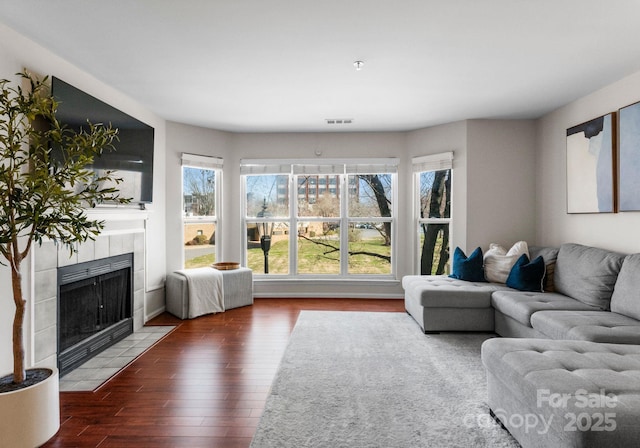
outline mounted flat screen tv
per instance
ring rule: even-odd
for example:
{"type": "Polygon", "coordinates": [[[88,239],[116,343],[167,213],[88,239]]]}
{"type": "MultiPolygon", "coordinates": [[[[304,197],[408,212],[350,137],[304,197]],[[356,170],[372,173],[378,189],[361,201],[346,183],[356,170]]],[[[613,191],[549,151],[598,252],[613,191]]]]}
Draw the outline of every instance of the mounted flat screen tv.
{"type": "Polygon", "coordinates": [[[116,151],[104,151],[102,156],[96,157],[91,167],[99,176],[101,171],[110,170],[116,170],[117,177],[123,178],[123,182],[115,186],[120,192],[120,196],[131,198],[133,203],[143,204],[152,202],[153,180],[154,128],[55,77],[52,77],[52,94],[58,103],[56,117],[60,124],[77,131],[87,124],[87,120],[94,124],[109,124],[118,129],[118,141],[113,142],[116,151]]]}

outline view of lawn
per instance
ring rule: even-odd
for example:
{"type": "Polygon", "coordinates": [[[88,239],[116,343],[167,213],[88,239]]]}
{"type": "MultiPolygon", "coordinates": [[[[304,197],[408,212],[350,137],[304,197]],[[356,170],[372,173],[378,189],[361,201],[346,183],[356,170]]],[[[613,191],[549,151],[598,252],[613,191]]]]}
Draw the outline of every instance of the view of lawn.
{"type": "MultiPolygon", "coordinates": [[[[288,240],[283,240],[272,243],[269,253],[269,274],[288,274],[289,270],[289,255],[288,240]]],[[[259,248],[254,248],[248,249],[247,254],[248,261],[247,266],[256,274],[264,274],[264,255],[262,250],[259,248]]]]}
{"type": "MultiPolygon", "coordinates": [[[[339,248],[339,243],[337,239],[318,238],[308,239],[301,238],[297,241],[299,246],[298,261],[298,273],[303,274],[340,274],[340,251],[326,246],[330,245],[339,248]]],[[[391,263],[383,259],[366,255],[355,255],[349,257],[349,274],[391,274],[391,263]]],[[[281,241],[272,245],[269,255],[269,274],[287,274],[289,265],[288,252],[288,241],[281,241]]],[[[390,257],[391,247],[382,245],[383,241],[381,237],[349,243],[349,250],[352,251],[376,253],[390,257]]],[[[253,248],[248,250],[248,266],[256,273],[264,273],[264,257],[261,248],[253,248]]]]}
{"type": "MultiPolygon", "coordinates": [[[[339,240],[329,237],[319,237],[317,238],[299,238],[298,243],[299,250],[298,257],[298,274],[340,274],[340,261],[339,240]]],[[[368,253],[379,254],[386,257],[390,257],[391,250],[390,246],[384,246],[382,237],[349,242],[349,251],[361,253],[349,256],[348,269],[349,274],[391,274],[391,263],[384,258],[368,255],[368,253]]],[[[269,253],[269,274],[289,274],[289,255],[288,240],[282,240],[273,243],[269,253]]],[[[259,247],[248,249],[248,267],[258,274],[264,273],[264,254],[259,247]]],[[[210,266],[216,261],[214,252],[193,257],[185,261],[185,269],[210,266]]]]}
{"type": "MultiPolygon", "coordinates": [[[[349,274],[391,274],[391,263],[385,259],[380,257],[364,254],[349,255],[349,274]]],[[[359,252],[373,253],[381,255],[385,257],[390,257],[391,253],[391,247],[383,245],[384,241],[382,237],[370,239],[349,243],[349,249],[350,253],[359,252]]]]}
{"type": "MultiPolygon", "coordinates": [[[[323,245],[328,244],[338,247],[338,241],[318,237],[311,240],[321,243],[320,245],[302,238],[298,242],[300,251],[298,257],[299,273],[306,274],[339,274],[340,267],[339,260],[339,252],[323,245]]],[[[349,260],[349,274],[391,274],[391,264],[384,259],[367,255],[350,255],[349,260]]],[[[288,241],[284,240],[273,243],[269,255],[269,274],[288,274],[289,262],[288,241]]],[[[348,243],[350,252],[368,252],[375,253],[385,256],[390,256],[391,248],[382,244],[382,237],[348,243]]],[[[257,248],[248,249],[248,266],[256,273],[264,273],[264,258],[262,250],[257,248]]],[[[185,261],[185,269],[208,266],[215,262],[215,254],[206,254],[185,261]]],[[[436,243],[434,262],[434,273],[437,266],[442,241],[439,237],[436,243]]],[[[420,248],[423,243],[423,238],[420,238],[420,248]]]]}
{"type": "Polygon", "coordinates": [[[335,238],[329,239],[326,237],[319,237],[310,239],[298,238],[298,274],[340,274],[340,261],[339,240],[335,238]]]}
{"type": "Polygon", "coordinates": [[[205,255],[201,255],[185,261],[185,269],[189,269],[194,268],[211,266],[215,261],[215,254],[207,254],[205,255]]]}

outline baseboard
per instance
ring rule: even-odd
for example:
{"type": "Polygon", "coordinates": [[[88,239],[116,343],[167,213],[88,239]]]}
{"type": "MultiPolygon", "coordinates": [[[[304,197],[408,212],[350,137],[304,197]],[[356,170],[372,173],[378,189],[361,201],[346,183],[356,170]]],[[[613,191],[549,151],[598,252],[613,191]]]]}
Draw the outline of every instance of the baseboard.
{"type": "Polygon", "coordinates": [[[147,315],[145,315],[145,324],[151,320],[152,319],[158,316],[166,311],[166,307],[164,306],[147,315]]]}
{"type": "Polygon", "coordinates": [[[348,299],[391,299],[402,300],[405,298],[396,294],[379,294],[357,293],[348,293],[342,294],[330,293],[326,294],[314,292],[306,293],[280,293],[274,292],[272,293],[262,293],[254,294],[254,298],[260,299],[263,298],[290,298],[294,299],[297,298],[320,299],[324,298],[331,299],[341,298],[348,299]]]}

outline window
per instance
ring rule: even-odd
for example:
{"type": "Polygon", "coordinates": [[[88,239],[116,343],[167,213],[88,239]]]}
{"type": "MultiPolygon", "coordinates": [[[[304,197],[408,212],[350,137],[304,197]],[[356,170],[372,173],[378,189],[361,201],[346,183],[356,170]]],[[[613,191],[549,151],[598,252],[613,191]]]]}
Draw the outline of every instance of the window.
{"type": "Polygon", "coordinates": [[[296,274],[301,275],[340,275],[342,262],[341,241],[341,197],[339,193],[331,193],[320,196],[316,193],[315,187],[321,177],[325,177],[330,174],[335,177],[334,171],[344,172],[344,166],[300,164],[293,166],[294,180],[298,186],[303,186],[309,191],[309,195],[298,200],[296,210],[295,223],[297,231],[296,250],[296,274]]]}
{"type": "Polygon", "coordinates": [[[246,160],[241,162],[245,202],[244,224],[246,232],[246,264],[257,274],[279,275],[293,278],[308,276],[339,276],[344,277],[367,276],[383,276],[392,277],[395,272],[392,254],[394,239],[395,214],[394,210],[396,183],[397,159],[372,159],[363,164],[335,161],[329,161],[322,164],[295,161],[274,165],[272,161],[260,161],[246,160]]]}
{"type": "Polygon", "coordinates": [[[222,160],[218,158],[187,154],[183,154],[182,158],[183,228],[183,265],[185,269],[209,266],[216,261],[216,239],[219,238],[218,231],[218,224],[220,217],[218,206],[220,194],[218,185],[221,185],[222,160]]]}
{"type": "Polygon", "coordinates": [[[420,275],[438,275],[450,272],[451,187],[453,152],[446,153],[414,158],[412,162],[415,182],[417,242],[416,251],[420,275]]]}
{"type": "Polygon", "coordinates": [[[290,181],[288,174],[277,174],[279,167],[271,168],[264,166],[258,171],[267,171],[272,173],[258,174],[249,174],[244,177],[245,195],[244,218],[245,236],[247,241],[246,248],[246,265],[256,273],[289,274],[289,240],[290,228],[289,185],[290,181]]]}
{"type": "Polygon", "coordinates": [[[382,167],[365,167],[349,166],[347,179],[348,202],[347,206],[349,230],[348,243],[348,268],[349,274],[366,274],[389,275],[393,273],[391,256],[393,228],[394,222],[393,218],[394,190],[395,175],[382,167]]]}

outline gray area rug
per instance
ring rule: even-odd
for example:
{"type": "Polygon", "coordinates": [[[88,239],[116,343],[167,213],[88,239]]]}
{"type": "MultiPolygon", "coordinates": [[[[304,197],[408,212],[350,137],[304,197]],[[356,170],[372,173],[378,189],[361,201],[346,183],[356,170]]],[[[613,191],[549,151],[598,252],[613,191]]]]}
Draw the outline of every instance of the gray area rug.
{"type": "Polygon", "coordinates": [[[301,448],[306,447],[518,447],[518,443],[489,417],[486,402],[486,380],[480,357],[480,345],[490,334],[456,334],[424,335],[412,318],[404,313],[303,311],[298,319],[271,390],[251,447],[301,448]]]}

